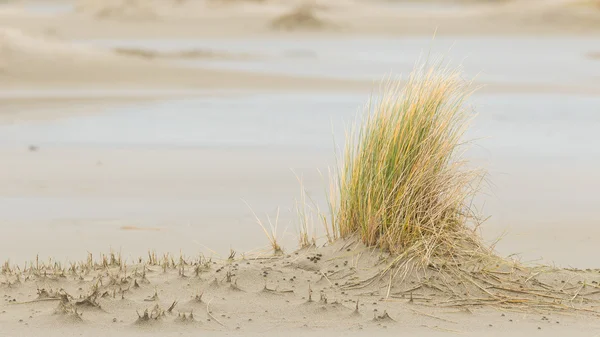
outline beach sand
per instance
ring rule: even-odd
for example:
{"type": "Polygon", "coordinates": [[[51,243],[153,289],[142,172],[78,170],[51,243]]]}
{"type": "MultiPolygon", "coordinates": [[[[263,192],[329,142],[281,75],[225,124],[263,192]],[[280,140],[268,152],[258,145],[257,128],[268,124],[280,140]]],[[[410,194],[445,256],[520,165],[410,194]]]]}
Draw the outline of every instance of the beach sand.
{"type": "Polygon", "coordinates": [[[115,90],[132,88],[137,89],[180,89],[191,90],[246,89],[293,90],[310,88],[314,90],[327,89],[360,89],[364,90],[370,86],[369,82],[330,80],[320,78],[316,79],[213,70],[184,66],[179,66],[160,60],[141,58],[126,51],[96,48],[74,44],[58,39],[27,35],[19,30],[11,28],[0,30],[0,37],[2,60],[0,78],[0,87],[11,90],[38,89],[52,90],[67,89],[108,89],[115,90]]]}
{"type": "MultiPolygon", "coordinates": [[[[595,11],[577,3],[556,0],[539,7],[536,1],[512,1],[500,4],[459,4],[447,10],[437,10],[432,6],[415,6],[401,1],[396,7],[386,3],[331,1],[307,7],[302,7],[303,2],[255,1],[211,1],[203,2],[158,0],[145,3],[161,16],[142,20],[126,16],[100,16],[93,14],[105,7],[115,11],[135,12],[140,2],[116,0],[109,2],[87,0],[47,2],[25,1],[10,1],[0,6],[0,87],[6,92],[28,90],[48,91],[65,90],[169,90],[311,90],[370,91],[376,84],[372,81],[343,80],[318,77],[274,75],[262,73],[211,69],[207,67],[185,65],[182,61],[193,59],[231,61],[268,56],[193,49],[185,49],[168,52],[136,47],[102,48],[76,42],[97,39],[177,39],[188,38],[219,39],[252,37],[267,38],[318,38],[369,36],[411,36],[528,35],[560,35],[595,36],[600,28],[595,11]],[[307,15],[323,15],[322,23],[315,26],[316,21],[291,19],[293,28],[280,19],[300,8],[309,8],[307,15]],[[59,12],[43,12],[53,6],[58,6],[59,12]],[[526,17],[521,8],[528,8],[526,17]]],[[[598,86],[565,85],[560,83],[537,85],[513,83],[481,83],[491,92],[551,92],[597,94],[598,86]]],[[[108,102],[115,98],[115,93],[104,95],[103,101],[108,102]]],[[[71,102],[63,98],[67,109],[71,102]]],[[[56,104],[54,97],[47,103],[56,104]]],[[[15,105],[14,99],[5,104],[15,105]]]]}
{"type": "MultiPolygon", "coordinates": [[[[546,336],[586,336],[597,331],[596,318],[584,310],[593,310],[593,304],[585,304],[600,296],[594,287],[600,278],[598,270],[576,271],[541,269],[531,274],[512,271],[515,280],[526,279],[542,285],[539,289],[564,289],[564,302],[571,297],[580,297],[555,312],[545,309],[523,311],[518,304],[491,303],[487,309],[456,296],[446,297],[453,281],[436,277],[434,272],[423,280],[410,276],[401,283],[374,278],[385,266],[389,255],[366,247],[351,240],[343,240],[323,248],[307,248],[285,255],[275,256],[271,253],[244,255],[232,251],[229,258],[217,259],[201,256],[159,255],[149,252],[147,256],[128,260],[113,252],[100,256],[89,255],[87,259],[67,265],[58,265],[53,262],[34,260],[19,268],[4,266],[0,312],[3,333],[10,335],[18,333],[36,335],[49,328],[43,335],[76,335],[99,336],[109,330],[112,336],[135,336],[145,334],[176,334],[185,336],[206,333],[213,335],[260,335],[275,336],[283,333],[294,335],[316,335],[341,333],[359,336],[375,333],[382,336],[410,335],[439,336],[459,333],[470,336],[501,335],[508,331],[513,335],[542,334],[546,336]],[[588,287],[581,286],[583,280],[590,282],[588,287]]],[[[522,303],[529,298],[543,299],[508,285],[497,285],[505,287],[503,293],[517,292],[522,303]]],[[[478,293],[476,283],[455,287],[466,292],[478,293]]],[[[558,303],[547,299],[543,303],[558,303]]],[[[492,278],[485,281],[494,284],[492,278]]]]}
{"type": "MultiPolygon", "coordinates": [[[[2,145],[0,258],[4,261],[0,275],[0,335],[51,336],[226,335],[321,335],[442,336],[456,335],[485,336],[587,336],[600,334],[597,306],[600,271],[538,267],[495,270],[499,275],[480,279],[481,273],[473,272],[473,282],[427,274],[413,274],[402,280],[376,277],[391,257],[350,240],[297,250],[295,220],[289,211],[279,220],[288,232],[280,237],[284,254],[273,254],[259,226],[235,230],[255,221],[243,200],[274,215],[278,207],[291,204],[299,185],[290,169],[314,173],[305,176],[308,190],[321,191],[323,187],[317,168],[324,171],[332,164],[333,154],[246,148],[179,148],[19,145],[2,145]],[[496,294],[496,300],[466,301],[491,295],[496,294]],[[500,283],[509,274],[513,283],[500,283]]],[[[12,1],[0,4],[0,125],[27,125],[89,114],[103,114],[109,108],[239,92],[295,91],[367,93],[377,86],[371,81],[271,74],[186,65],[182,61],[211,59],[226,62],[251,58],[266,59],[268,55],[188,49],[167,52],[136,47],[104,48],[80,42],[98,39],[153,39],[311,38],[446,36],[597,36],[600,31],[600,11],[590,1],[522,0],[492,2],[454,2],[445,9],[403,1],[389,2],[322,0],[308,5],[301,1],[164,1],[43,1],[12,1]]],[[[498,245],[505,256],[535,245],[563,266],[594,264],[594,245],[595,212],[585,213],[581,205],[553,221],[529,226],[541,232],[498,245]],[[578,221],[563,234],[567,220],[578,221]],[[556,251],[558,239],[564,252],[556,251]]],[[[600,95],[596,82],[535,84],[518,82],[486,83],[481,93],[600,95]]],[[[585,177],[595,176],[571,162],[543,172],[557,182],[551,188],[568,190],[564,184],[586,184],[563,170],[570,167],[585,177]]],[[[505,177],[501,183],[524,201],[533,200],[545,181],[532,179],[507,182],[505,177]]],[[[557,210],[566,204],[542,198],[536,209],[550,207],[557,210]]],[[[504,223],[488,229],[486,240],[501,234],[504,223]]],[[[520,221],[532,221],[527,205],[520,206],[520,221]]],[[[599,58],[593,45],[588,58],[599,58]]]]}

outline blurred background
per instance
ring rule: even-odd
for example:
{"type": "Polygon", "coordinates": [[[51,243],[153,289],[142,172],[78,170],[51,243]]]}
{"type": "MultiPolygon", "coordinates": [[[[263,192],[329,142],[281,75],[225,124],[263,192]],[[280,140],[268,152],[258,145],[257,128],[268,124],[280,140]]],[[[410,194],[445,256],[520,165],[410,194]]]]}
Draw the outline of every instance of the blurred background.
{"type": "MultiPolygon", "coordinates": [[[[475,141],[466,154],[474,166],[488,169],[488,181],[475,205],[487,219],[481,230],[487,242],[502,238],[495,248],[503,255],[515,254],[520,260],[578,267],[594,267],[600,217],[600,0],[390,0],[384,1],[346,0],[292,1],[276,0],[2,0],[0,10],[0,258],[20,262],[39,256],[63,261],[114,250],[133,258],[149,251],[228,256],[230,247],[240,252],[261,250],[268,242],[247,204],[265,222],[279,213],[277,230],[287,252],[296,249],[298,221],[294,208],[301,195],[300,178],[315,210],[326,211],[327,169],[335,167],[335,149],[343,144],[344,132],[385,78],[406,76],[416,64],[438,59],[464,70],[464,77],[481,87],[467,104],[477,115],[467,137],[475,141]]],[[[318,236],[323,232],[316,215],[313,223],[318,236]]]]}

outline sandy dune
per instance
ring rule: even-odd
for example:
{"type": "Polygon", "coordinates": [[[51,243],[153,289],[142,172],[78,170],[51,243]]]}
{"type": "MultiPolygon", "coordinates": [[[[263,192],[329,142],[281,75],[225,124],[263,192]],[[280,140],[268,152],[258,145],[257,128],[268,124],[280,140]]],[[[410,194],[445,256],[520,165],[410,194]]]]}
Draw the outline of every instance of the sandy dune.
{"type": "MultiPolygon", "coordinates": [[[[225,61],[264,57],[241,53],[213,52],[206,50],[178,50],[166,52],[136,47],[103,48],[71,42],[48,34],[31,34],[15,28],[0,28],[0,88],[7,90],[1,99],[5,108],[0,115],[0,120],[19,103],[26,103],[15,96],[11,97],[10,92],[31,91],[30,98],[36,90],[50,93],[59,90],[96,90],[95,98],[77,93],[70,101],[68,97],[48,99],[47,103],[54,106],[63,101],[66,110],[70,103],[85,100],[99,102],[100,95],[106,103],[114,99],[121,100],[134,97],[145,98],[169,97],[168,91],[181,95],[197,95],[210,90],[323,90],[368,92],[377,86],[374,82],[365,80],[331,79],[324,77],[291,76],[228,70],[219,70],[180,64],[181,60],[209,59],[225,61]],[[135,94],[124,95],[118,90],[138,90],[135,94]],[[158,95],[152,90],[165,90],[158,95]],[[98,94],[108,90],[112,93],[98,94]]],[[[499,93],[512,92],[545,93],[579,93],[593,95],[600,93],[600,88],[587,85],[572,84],[482,83],[481,92],[499,93]]],[[[41,97],[26,101],[29,106],[42,102],[41,97]]]]}
{"type": "Polygon", "coordinates": [[[46,37],[28,35],[19,30],[9,28],[0,31],[0,46],[1,56],[0,87],[7,89],[34,88],[79,88],[85,86],[99,89],[133,87],[148,89],[158,88],[169,89],[251,89],[307,89],[316,90],[328,88],[339,89],[369,89],[370,83],[338,80],[316,79],[234,72],[179,66],[153,59],[142,58],[112,51],[77,45],[46,37]]]}

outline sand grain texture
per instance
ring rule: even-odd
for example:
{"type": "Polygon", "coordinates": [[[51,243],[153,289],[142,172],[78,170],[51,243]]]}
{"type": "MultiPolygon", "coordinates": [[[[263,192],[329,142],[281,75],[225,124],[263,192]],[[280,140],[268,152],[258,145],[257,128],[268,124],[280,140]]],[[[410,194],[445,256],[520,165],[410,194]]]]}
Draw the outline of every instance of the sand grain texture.
{"type": "MultiPolygon", "coordinates": [[[[470,335],[500,331],[505,327],[518,328],[513,331],[534,332],[539,328],[556,333],[568,331],[570,325],[594,317],[593,305],[600,299],[598,289],[599,271],[537,269],[529,274],[514,273],[515,281],[522,280],[543,288],[563,289],[562,304],[555,307],[524,308],[518,303],[473,303],[451,299],[482,296],[476,286],[464,284],[456,287],[472,293],[467,296],[447,294],[453,281],[432,275],[422,278],[410,277],[401,282],[376,277],[388,259],[387,254],[363,247],[351,240],[320,248],[308,248],[286,255],[270,257],[269,253],[219,260],[203,256],[188,257],[150,253],[145,257],[128,261],[115,253],[95,257],[90,254],[86,260],[62,265],[56,262],[35,260],[18,268],[7,263],[2,266],[0,293],[2,298],[0,319],[4,332],[22,331],[24,324],[32,328],[54,325],[54,333],[71,333],[83,329],[92,335],[108,328],[117,335],[135,335],[139,333],[169,333],[177,331],[186,336],[202,333],[253,335],[265,333],[270,336],[284,328],[292,334],[312,335],[343,330],[358,336],[374,332],[378,334],[418,333],[422,335],[435,335],[440,332],[458,332],[470,335]],[[563,315],[573,310],[580,310],[579,316],[563,315]],[[297,268],[301,264],[308,263],[317,268],[297,268]]],[[[522,300],[553,302],[541,289],[539,294],[519,293],[522,300]]],[[[576,335],[592,331],[580,324],[576,335]]],[[[513,297],[508,290],[501,290],[506,298],[513,297]]]]}

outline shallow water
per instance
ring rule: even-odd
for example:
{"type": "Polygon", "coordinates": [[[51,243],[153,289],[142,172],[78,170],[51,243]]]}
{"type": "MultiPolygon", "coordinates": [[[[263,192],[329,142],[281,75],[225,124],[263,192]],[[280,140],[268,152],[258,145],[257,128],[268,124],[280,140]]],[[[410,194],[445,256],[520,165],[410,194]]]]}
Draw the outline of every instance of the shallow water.
{"type": "Polygon", "coordinates": [[[278,39],[178,40],[99,40],[79,42],[108,47],[126,46],[167,51],[197,49],[255,55],[254,59],[232,61],[208,60],[186,61],[187,64],[217,68],[295,75],[380,80],[387,74],[406,74],[411,71],[417,59],[439,59],[442,55],[453,64],[462,64],[468,77],[474,77],[483,82],[577,85],[599,85],[600,63],[587,57],[593,46],[600,45],[600,38],[546,37],[444,37],[433,40],[420,38],[407,37],[403,38],[392,38],[278,39]]]}
{"type": "MultiPolygon", "coordinates": [[[[81,238],[96,238],[93,245],[99,251],[108,244],[131,246],[130,240],[140,232],[114,235],[121,225],[157,226],[170,229],[168,241],[161,232],[144,232],[145,242],[166,249],[193,248],[202,243],[223,253],[231,245],[240,249],[251,249],[264,240],[241,198],[247,198],[258,213],[272,212],[278,206],[282,207],[282,220],[288,227],[288,242],[293,242],[293,216],[289,211],[299,190],[291,169],[306,176],[305,183],[322,207],[322,182],[316,170],[332,163],[334,137],[340,145],[344,128],[361,109],[368,96],[352,94],[290,94],[244,94],[169,101],[108,109],[104,114],[77,117],[37,123],[0,126],[0,146],[10,148],[37,145],[41,155],[50,148],[114,149],[136,148],[170,152],[180,148],[199,149],[210,152],[203,154],[196,174],[206,180],[192,197],[161,195],[142,197],[103,198],[43,197],[13,197],[1,199],[3,220],[29,223],[26,231],[13,230],[13,235],[27,237],[27,233],[50,230],[48,226],[66,235],[74,229],[81,238]],[[238,236],[219,242],[227,228],[235,229],[238,236]]],[[[600,201],[596,190],[600,183],[600,175],[595,171],[600,164],[600,114],[600,97],[565,95],[488,95],[475,95],[472,102],[478,114],[467,138],[480,138],[467,154],[476,163],[489,169],[491,182],[478,202],[484,214],[493,215],[484,234],[490,240],[505,230],[509,231],[507,238],[498,246],[502,253],[521,253],[524,259],[535,259],[543,255],[548,261],[566,265],[591,266],[594,262],[589,257],[595,248],[593,239],[600,213],[596,206],[600,201]],[[555,250],[558,238],[577,242],[578,250],[555,250]],[[564,224],[569,224],[571,231],[561,234],[564,224]]],[[[183,169],[161,173],[167,181],[183,169]]]]}

